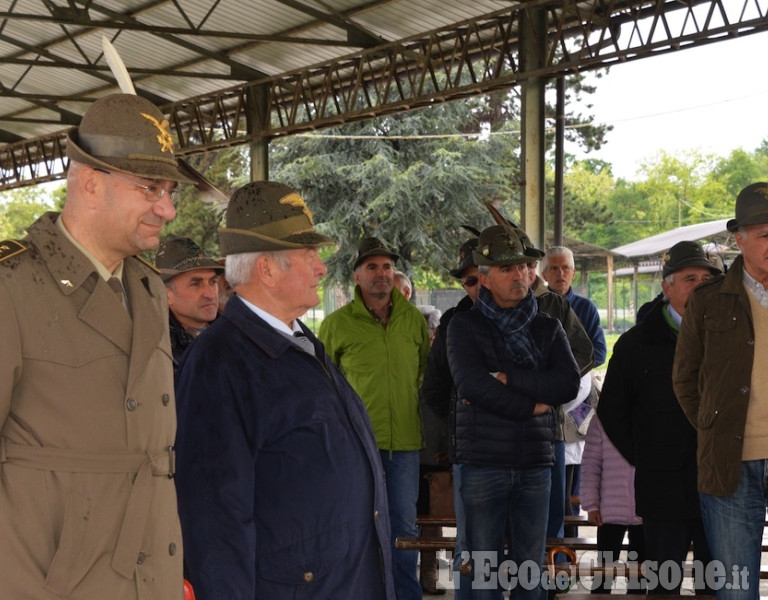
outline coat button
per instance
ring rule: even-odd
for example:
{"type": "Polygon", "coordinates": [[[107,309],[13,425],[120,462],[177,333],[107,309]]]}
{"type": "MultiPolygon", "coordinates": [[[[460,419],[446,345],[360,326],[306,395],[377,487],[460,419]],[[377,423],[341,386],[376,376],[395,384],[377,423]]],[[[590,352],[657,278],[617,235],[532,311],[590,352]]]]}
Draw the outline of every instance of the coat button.
{"type": "Polygon", "coordinates": [[[138,555],[137,560],[137,564],[140,565],[145,561],[146,557],[145,553],[144,552],[140,552],[138,555]]]}
{"type": "Polygon", "coordinates": [[[177,548],[175,543],[170,543],[169,548],[169,554],[172,556],[176,555],[177,548]]]}
{"type": "Polygon", "coordinates": [[[374,512],[373,519],[374,517],[374,522],[378,522],[380,518],[380,514],[378,510],[375,510],[374,512]]]}
{"type": "Polygon", "coordinates": [[[168,406],[170,402],[170,395],[166,393],[162,395],[162,403],[164,406],[168,406]]]}
{"type": "Polygon", "coordinates": [[[749,392],[749,386],[745,386],[747,385],[740,387],[740,393],[743,395],[747,395],[749,392]]]}
{"type": "Polygon", "coordinates": [[[128,411],[135,411],[138,405],[138,402],[133,398],[128,398],[126,402],[126,407],[128,411]]]}
{"type": "Polygon", "coordinates": [[[314,575],[312,572],[308,571],[303,574],[303,581],[307,583],[311,583],[314,579],[314,575]]]}

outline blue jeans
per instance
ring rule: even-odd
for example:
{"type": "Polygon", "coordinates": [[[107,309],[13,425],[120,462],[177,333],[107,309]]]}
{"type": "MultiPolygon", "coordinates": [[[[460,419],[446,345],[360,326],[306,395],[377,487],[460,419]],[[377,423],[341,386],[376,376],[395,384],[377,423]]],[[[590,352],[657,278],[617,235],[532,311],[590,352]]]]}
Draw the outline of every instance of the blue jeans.
{"type": "Polygon", "coordinates": [[[767,460],[742,461],[740,481],[736,491],[732,496],[723,497],[700,493],[700,502],[705,531],[713,559],[724,564],[725,583],[732,585],[720,585],[716,595],[718,600],[743,600],[759,598],[759,576],[761,557],[761,545],[766,512],[767,460]],[[737,570],[738,576],[733,577],[733,568],[737,570]]]}
{"type": "Polygon", "coordinates": [[[467,550],[466,535],[465,527],[466,519],[463,502],[461,496],[461,477],[463,465],[455,464],[453,468],[454,501],[454,505],[456,520],[456,542],[454,550],[453,569],[453,579],[455,592],[454,596],[456,600],[470,600],[471,580],[471,575],[461,574],[460,567],[462,560],[461,553],[467,550]]]}
{"type": "Polygon", "coordinates": [[[521,470],[463,465],[460,489],[466,516],[466,538],[468,548],[472,554],[472,600],[499,600],[499,590],[510,587],[510,599],[542,599],[543,591],[539,584],[541,561],[544,554],[551,479],[551,469],[547,467],[521,470]],[[499,565],[505,560],[504,547],[505,530],[509,532],[509,558],[512,562],[512,571],[499,570],[499,565]],[[506,528],[508,516],[510,521],[506,528]]]}
{"type": "Polygon", "coordinates": [[[393,575],[397,600],[422,600],[422,590],[417,575],[418,551],[395,549],[394,544],[396,536],[414,536],[418,534],[416,525],[420,453],[416,451],[397,451],[379,450],[386,482],[391,530],[393,575]]]}
{"type": "Polygon", "coordinates": [[[551,468],[551,490],[549,502],[549,511],[547,529],[547,537],[564,537],[564,520],[566,496],[565,483],[565,442],[561,440],[554,441],[555,461],[551,468]]]}

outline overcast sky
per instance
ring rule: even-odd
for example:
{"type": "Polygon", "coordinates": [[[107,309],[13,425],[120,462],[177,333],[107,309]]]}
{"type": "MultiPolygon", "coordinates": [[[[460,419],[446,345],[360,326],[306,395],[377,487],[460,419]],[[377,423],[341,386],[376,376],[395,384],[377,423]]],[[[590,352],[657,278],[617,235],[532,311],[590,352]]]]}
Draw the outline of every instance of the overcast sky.
{"type": "MultiPolygon", "coordinates": [[[[768,53],[768,33],[758,33],[697,48],[683,50],[612,67],[610,73],[597,81],[597,92],[592,96],[593,110],[596,122],[614,125],[602,150],[588,155],[612,163],[614,176],[634,180],[638,179],[636,172],[642,159],[653,157],[661,148],[672,154],[698,149],[704,152],[725,156],[738,147],[751,152],[768,136],[768,78],[765,73],[765,57],[768,53]]],[[[583,157],[574,144],[568,144],[565,151],[583,157]]]]}

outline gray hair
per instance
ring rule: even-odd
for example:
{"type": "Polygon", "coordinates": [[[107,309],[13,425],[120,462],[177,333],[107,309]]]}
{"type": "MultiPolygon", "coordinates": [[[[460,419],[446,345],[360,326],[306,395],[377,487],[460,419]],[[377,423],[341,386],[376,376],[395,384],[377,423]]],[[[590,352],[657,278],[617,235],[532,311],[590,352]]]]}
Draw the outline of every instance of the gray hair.
{"type": "Polygon", "coordinates": [[[291,261],[290,257],[284,249],[277,251],[267,251],[244,253],[231,254],[226,257],[225,270],[225,276],[230,285],[234,287],[247,284],[251,280],[254,267],[258,259],[262,257],[266,257],[275,261],[283,271],[288,270],[291,265],[291,261]]]}
{"type": "Polygon", "coordinates": [[[562,246],[555,246],[548,249],[541,261],[541,272],[546,272],[548,265],[548,258],[554,256],[561,256],[563,255],[567,257],[569,264],[572,269],[575,269],[575,264],[573,252],[569,248],[562,246]]]}
{"type": "Polygon", "coordinates": [[[442,315],[441,311],[433,305],[419,305],[418,307],[426,321],[427,327],[431,332],[437,329],[440,323],[440,319],[442,315]]]}
{"type": "Polygon", "coordinates": [[[412,289],[412,283],[410,279],[407,274],[402,271],[398,270],[394,270],[393,275],[395,279],[401,283],[405,283],[408,287],[412,289]]]}
{"type": "Polygon", "coordinates": [[[487,275],[490,273],[490,265],[478,265],[477,268],[478,268],[478,272],[482,274],[487,275]]]}

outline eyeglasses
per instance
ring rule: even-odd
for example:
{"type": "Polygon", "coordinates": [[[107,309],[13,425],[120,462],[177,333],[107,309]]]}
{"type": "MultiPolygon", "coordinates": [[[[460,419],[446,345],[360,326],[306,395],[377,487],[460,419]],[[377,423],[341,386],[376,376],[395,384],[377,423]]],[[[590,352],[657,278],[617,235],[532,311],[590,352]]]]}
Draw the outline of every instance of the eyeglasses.
{"type": "Polygon", "coordinates": [[[169,190],[158,184],[144,185],[112,172],[100,169],[95,169],[98,171],[107,175],[123,181],[142,189],[145,190],[146,200],[152,203],[158,202],[168,194],[172,203],[176,208],[176,202],[178,198],[178,194],[179,190],[176,188],[169,190]]]}
{"type": "Polygon", "coordinates": [[[475,276],[471,276],[466,278],[466,279],[461,281],[462,286],[467,287],[473,287],[478,284],[478,277],[475,276]]]}

